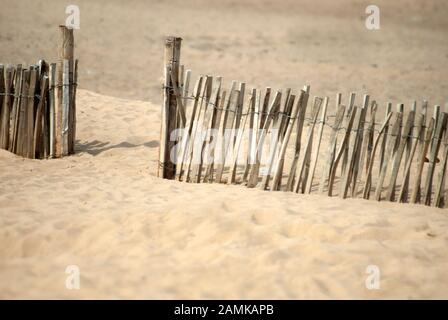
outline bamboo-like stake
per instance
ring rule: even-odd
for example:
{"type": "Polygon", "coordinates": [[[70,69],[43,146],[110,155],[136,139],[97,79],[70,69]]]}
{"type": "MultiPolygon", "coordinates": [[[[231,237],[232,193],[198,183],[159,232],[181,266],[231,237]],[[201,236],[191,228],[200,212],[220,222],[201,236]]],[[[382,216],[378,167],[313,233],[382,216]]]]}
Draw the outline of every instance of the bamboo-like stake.
{"type": "MultiPolygon", "coordinates": [[[[411,153],[412,152],[414,133],[418,130],[420,130],[414,124],[415,120],[415,116],[414,117],[410,134],[407,141],[405,155],[405,164],[407,164],[411,153]]],[[[403,176],[404,181],[402,185],[403,189],[403,195],[402,193],[401,197],[407,200],[408,196],[409,184],[409,174],[404,171],[403,174],[408,176],[403,176]]],[[[417,103],[415,100],[410,110],[413,111],[415,115],[416,114],[417,110],[417,103]]]]}
{"type": "MultiPolygon", "coordinates": [[[[350,118],[350,115],[354,107],[356,95],[356,93],[352,92],[350,94],[348,108],[346,114],[346,118],[345,127],[350,118]]],[[[347,162],[348,162],[349,150],[349,144],[347,144],[343,156],[341,170],[341,176],[344,176],[346,172],[347,162]]]]}
{"type": "Polygon", "coordinates": [[[393,162],[393,151],[395,147],[396,141],[398,138],[402,117],[402,113],[397,111],[395,121],[391,130],[391,136],[388,142],[386,149],[384,161],[379,179],[376,187],[375,194],[375,199],[379,202],[381,199],[382,189],[386,175],[389,162],[393,162]]]}
{"type": "Polygon", "coordinates": [[[335,178],[338,165],[346,149],[346,144],[347,146],[350,136],[350,132],[351,132],[355,117],[358,112],[358,108],[355,106],[352,110],[348,122],[346,123],[346,127],[345,134],[342,141],[340,148],[336,156],[333,164],[331,170],[328,186],[328,196],[332,196],[333,192],[335,178]]]}
{"type": "Polygon", "coordinates": [[[171,132],[176,129],[177,99],[171,88],[172,87],[171,74],[176,78],[178,77],[178,71],[179,67],[181,43],[182,39],[175,37],[166,37],[165,46],[164,67],[165,65],[164,100],[162,110],[162,116],[160,141],[159,152],[159,164],[157,174],[157,176],[167,179],[175,179],[176,165],[170,158],[170,154],[175,142],[170,139],[171,132]],[[166,72],[169,67],[170,73],[166,72]]]}
{"type": "MultiPolygon", "coordinates": [[[[385,127],[383,138],[381,143],[380,152],[379,172],[378,175],[379,177],[381,174],[382,168],[384,163],[385,155],[385,151],[387,143],[388,133],[389,129],[389,125],[385,127]]],[[[392,108],[392,103],[388,102],[387,104],[385,118],[389,118],[388,117],[391,112],[392,108]]]]}
{"type": "Polygon", "coordinates": [[[342,171],[344,172],[341,186],[340,195],[341,198],[346,198],[348,193],[348,189],[353,178],[352,186],[356,178],[356,170],[358,158],[358,146],[360,142],[362,135],[364,119],[366,114],[369,96],[365,94],[363,106],[358,113],[358,116],[354,123],[354,131],[351,135],[348,151],[348,154],[346,168],[342,171]]]}
{"type": "Polygon", "coordinates": [[[48,100],[49,106],[49,121],[50,149],[49,154],[50,158],[55,158],[55,135],[56,129],[55,120],[56,122],[55,115],[56,117],[55,109],[55,105],[56,99],[55,95],[56,91],[56,63],[51,63],[49,67],[49,102],[48,100]]]}
{"type": "Polygon", "coordinates": [[[221,89],[222,77],[216,77],[216,84],[214,88],[209,101],[207,101],[206,109],[205,111],[202,129],[203,131],[203,136],[205,133],[205,138],[202,145],[201,156],[198,165],[196,169],[197,174],[196,181],[198,184],[201,180],[202,174],[202,170],[204,157],[207,157],[207,165],[210,161],[214,161],[210,157],[208,150],[206,150],[210,143],[213,138],[211,135],[214,128],[214,124],[217,110],[219,102],[219,98],[221,89]]]}
{"type": "MultiPolygon", "coordinates": [[[[386,134],[386,130],[389,126],[389,122],[392,116],[392,112],[389,112],[385,120],[380,129],[377,137],[374,143],[371,155],[369,159],[368,160],[368,169],[367,171],[366,178],[363,189],[363,197],[364,199],[368,199],[370,198],[370,194],[372,182],[372,172],[375,156],[376,150],[378,146],[380,139],[383,134],[386,134]]],[[[381,140],[385,142],[385,139],[381,140]]]]}
{"type": "Polygon", "coordinates": [[[386,200],[393,201],[395,200],[395,193],[396,181],[403,154],[405,150],[409,136],[410,136],[414,120],[415,112],[411,110],[408,114],[402,133],[400,140],[399,146],[395,155],[391,173],[390,180],[387,190],[386,196],[386,200]]]}
{"type": "Polygon", "coordinates": [[[35,110],[34,106],[35,98],[35,93],[37,78],[37,70],[34,69],[30,71],[30,76],[29,89],[27,94],[26,127],[24,156],[25,156],[31,159],[34,158],[33,151],[34,129],[34,118],[35,110]]]}
{"type": "MultiPolygon", "coordinates": [[[[277,123],[273,122],[272,134],[273,134],[277,135],[272,140],[271,138],[270,152],[270,156],[267,163],[266,170],[262,178],[262,181],[260,187],[261,190],[265,190],[268,188],[272,171],[277,153],[277,148],[280,138],[280,131],[281,121],[277,121],[277,123]]],[[[280,105],[281,96],[278,98],[280,105]]]]}
{"type": "Polygon", "coordinates": [[[25,157],[27,156],[26,144],[27,122],[27,113],[28,99],[26,98],[28,95],[30,84],[30,70],[25,70],[23,74],[23,81],[20,94],[21,98],[18,117],[17,138],[16,154],[25,157]]]}
{"type": "Polygon", "coordinates": [[[196,178],[198,173],[199,164],[202,154],[202,147],[205,137],[203,128],[204,124],[204,119],[207,112],[207,107],[211,96],[212,84],[213,80],[211,76],[206,76],[203,89],[202,94],[200,98],[200,103],[199,108],[196,119],[194,121],[194,125],[191,139],[191,145],[190,160],[186,172],[186,177],[185,182],[197,182],[196,178]]]}
{"type": "Polygon", "coordinates": [[[218,163],[216,175],[216,182],[221,184],[223,173],[228,155],[228,151],[231,145],[233,148],[233,143],[232,143],[234,139],[233,134],[233,129],[237,110],[240,91],[235,89],[235,83],[233,81],[230,95],[228,100],[225,117],[224,117],[222,142],[221,151],[221,156],[218,163]]]}
{"type": "Polygon", "coordinates": [[[440,163],[440,167],[438,177],[438,181],[435,188],[435,194],[434,198],[433,205],[437,207],[442,208],[444,203],[446,200],[444,197],[445,182],[446,176],[446,171],[448,159],[448,133],[446,130],[445,133],[443,141],[443,147],[442,160],[440,163]]]}
{"type": "Polygon", "coordinates": [[[248,141],[248,148],[247,157],[242,179],[242,183],[246,183],[250,170],[251,164],[252,166],[257,141],[258,121],[258,114],[256,114],[256,106],[259,101],[256,88],[252,90],[250,107],[249,112],[249,119],[248,136],[249,134],[248,141]]]}
{"type": "Polygon", "coordinates": [[[43,150],[41,149],[43,136],[43,128],[42,128],[44,113],[45,98],[46,96],[48,84],[48,77],[43,75],[41,82],[41,86],[40,90],[41,94],[41,98],[39,101],[36,113],[35,123],[34,128],[33,151],[33,158],[41,158],[43,155],[43,150]]]}
{"type": "Polygon", "coordinates": [[[296,128],[296,139],[295,144],[294,157],[291,166],[286,186],[286,191],[293,191],[294,186],[297,167],[299,160],[301,148],[301,142],[304,123],[308,102],[310,89],[310,86],[305,86],[303,90],[306,93],[303,98],[303,103],[301,103],[301,107],[299,111],[297,123],[296,128]]]}
{"type": "Polygon", "coordinates": [[[69,144],[70,110],[70,78],[69,67],[70,61],[64,58],[63,63],[63,68],[62,79],[63,77],[62,86],[62,156],[67,156],[69,153],[69,144]]]}
{"type": "Polygon", "coordinates": [[[309,155],[311,151],[312,140],[317,119],[323,99],[319,97],[315,97],[313,102],[313,106],[311,115],[310,126],[309,125],[304,151],[305,149],[304,156],[298,167],[297,175],[297,180],[294,189],[295,192],[298,193],[300,189],[301,183],[306,185],[306,177],[304,176],[305,168],[307,164],[309,155]]]}
{"type": "Polygon", "coordinates": [[[69,144],[69,154],[73,154],[75,152],[76,136],[76,125],[77,121],[76,108],[76,100],[78,77],[78,60],[77,58],[74,62],[73,81],[71,85],[71,91],[72,95],[71,99],[70,120],[70,131],[69,139],[70,137],[69,144]]]}
{"type": "Polygon", "coordinates": [[[274,184],[269,188],[272,190],[280,190],[282,183],[284,160],[279,160],[281,159],[280,155],[282,144],[283,146],[284,137],[288,128],[289,123],[289,119],[293,108],[295,99],[295,95],[291,94],[289,88],[287,91],[288,98],[285,103],[286,103],[285,107],[284,107],[279,129],[278,131],[279,137],[279,142],[277,150],[277,156],[276,154],[277,162],[273,165],[275,165],[276,171],[274,171],[274,179],[276,174],[278,174],[274,184]],[[275,164],[278,163],[278,166],[275,164]]]}
{"type": "Polygon", "coordinates": [[[5,70],[3,64],[0,64],[0,148],[2,148],[2,139],[3,141],[2,132],[3,131],[2,128],[3,126],[2,121],[4,110],[3,106],[6,95],[7,97],[6,92],[5,85],[4,72],[5,70]]]}
{"type": "MultiPolygon", "coordinates": [[[[361,155],[359,166],[359,171],[362,175],[364,163],[364,159],[366,159],[366,164],[365,169],[366,173],[367,173],[373,146],[374,133],[376,116],[377,106],[376,101],[372,101],[370,112],[370,122],[367,128],[364,133],[364,137],[363,141],[364,143],[361,155]]],[[[353,197],[359,192],[355,186],[352,196],[353,197]]],[[[359,180],[362,178],[359,176],[359,180]]],[[[356,185],[360,187],[360,184],[356,185]]]]}
{"type": "Polygon", "coordinates": [[[362,168],[364,159],[364,155],[362,153],[362,149],[365,130],[364,129],[366,116],[370,98],[368,94],[364,95],[363,104],[359,125],[356,133],[355,152],[354,154],[352,171],[350,179],[352,180],[351,189],[351,196],[355,198],[357,191],[357,184],[358,178],[358,173],[362,173],[362,168]]]}
{"type": "MultiPolygon", "coordinates": [[[[302,90],[300,94],[299,98],[296,104],[292,107],[292,111],[291,116],[289,119],[282,145],[281,144],[278,160],[274,172],[272,184],[271,191],[275,191],[280,190],[281,186],[281,178],[283,173],[283,169],[287,147],[293,130],[295,122],[296,122],[299,111],[303,106],[304,99],[306,92],[302,90]]],[[[294,104],[295,96],[291,95],[289,101],[290,104],[294,104]]]]}
{"type": "Polygon", "coordinates": [[[9,146],[10,128],[10,119],[11,107],[12,77],[13,69],[10,67],[6,67],[4,74],[4,92],[3,103],[0,115],[0,125],[1,129],[0,136],[0,148],[7,150],[9,146]]]}
{"type": "Polygon", "coordinates": [[[437,122],[435,133],[432,139],[432,144],[429,161],[427,175],[426,174],[425,190],[424,194],[425,198],[425,205],[431,205],[432,187],[433,177],[438,153],[442,138],[443,132],[445,130],[448,113],[441,113],[437,122]]]}
{"type": "Polygon", "coordinates": [[[240,148],[242,143],[243,137],[248,120],[250,117],[250,111],[255,102],[255,95],[252,95],[249,99],[247,103],[246,111],[242,117],[240,127],[236,132],[236,137],[237,137],[235,145],[233,151],[230,156],[231,156],[230,161],[229,179],[227,181],[228,184],[234,184],[236,181],[236,176],[238,165],[238,159],[240,155],[240,148]]]}
{"type": "Polygon", "coordinates": [[[256,161],[254,165],[252,166],[249,178],[247,185],[248,188],[252,188],[256,186],[258,182],[258,179],[261,159],[263,154],[263,149],[264,141],[270,126],[273,121],[273,119],[278,111],[280,106],[281,96],[281,92],[277,91],[275,96],[269,108],[269,111],[265,121],[263,129],[261,131],[257,146],[257,152],[256,161]]]}
{"type": "Polygon", "coordinates": [[[19,120],[19,116],[21,105],[21,96],[23,80],[24,76],[24,72],[21,65],[19,64],[16,69],[16,74],[14,84],[14,92],[15,90],[12,112],[12,120],[11,125],[12,123],[10,142],[9,147],[9,151],[14,152],[12,153],[17,153],[17,142],[18,134],[19,120]]]}
{"type": "Polygon", "coordinates": [[[170,70],[169,74],[171,74],[171,83],[173,91],[173,93],[176,99],[177,103],[177,104],[176,127],[184,128],[186,124],[186,115],[185,108],[183,102],[182,93],[176,81],[178,81],[175,77],[174,73],[170,70]]]}
{"type": "MultiPolygon", "coordinates": [[[[416,140],[412,147],[409,155],[407,161],[406,159],[406,164],[402,181],[397,201],[403,203],[407,202],[408,195],[408,191],[409,179],[412,163],[417,147],[420,143],[419,140],[416,140]]],[[[416,128],[415,132],[417,137],[420,139],[422,138],[422,134],[424,131],[423,122],[425,117],[421,114],[417,115],[416,128]]]]}
{"type": "Polygon", "coordinates": [[[59,158],[62,157],[62,121],[63,99],[63,61],[58,61],[56,68],[56,77],[55,82],[56,82],[55,105],[55,127],[54,140],[55,158],[59,158]]]}
{"type": "Polygon", "coordinates": [[[323,104],[323,108],[321,114],[321,119],[320,121],[318,134],[317,143],[311,162],[310,172],[310,176],[307,182],[305,192],[307,193],[311,193],[313,179],[319,155],[321,141],[326,118],[327,108],[329,100],[329,98],[325,97],[323,104]]]}
{"type": "Polygon", "coordinates": [[[200,96],[202,89],[202,84],[204,80],[204,77],[200,76],[195,85],[193,93],[194,95],[192,105],[192,110],[190,118],[190,122],[188,124],[188,130],[184,130],[184,136],[182,137],[181,148],[179,151],[178,163],[176,167],[179,181],[182,181],[184,174],[184,169],[185,163],[190,159],[186,157],[190,154],[189,149],[190,151],[191,137],[195,123],[196,112],[197,112],[200,96]]]}
{"type": "Polygon", "coordinates": [[[185,73],[185,77],[183,81],[182,95],[183,99],[183,104],[185,108],[185,113],[187,114],[188,96],[190,92],[190,85],[191,73],[192,71],[188,69],[185,73]]]}
{"type": "Polygon", "coordinates": [[[220,141],[220,137],[222,137],[221,132],[223,132],[221,129],[221,119],[225,105],[224,103],[226,99],[226,92],[227,91],[223,90],[221,95],[218,95],[216,103],[217,108],[215,108],[211,123],[211,130],[213,130],[213,133],[218,134],[218,136],[211,135],[210,148],[208,153],[214,157],[209,161],[204,177],[204,182],[212,183],[214,180],[214,163],[217,157],[217,145],[220,141]]]}
{"type": "Polygon", "coordinates": [[[410,203],[420,203],[421,199],[421,184],[423,172],[423,168],[425,163],[426,155],[430,145],[431,139],[434,129],[435,123],[435,119],[431,118],[425,135],[424,132],[425,130],[423,129],[421,137],[420,135],[419,146],[417,168],[415,175],[414,187],[411,196],[410,203]]]}
{"type": "MultiPolygon", "coordinates": [[[[435,128],[439,127],[438,126],[438,122],[440,117],[440,105],[435,105],[433,111],[433,116],[435,123],[435,128]]],[[[436,130],[435,129],[431,138],[430,150],[432,150],[434,143],[434,139],[436,132],[436,130]]]]}
{"type": "Polygon", "coordinates": [[[319,193],[322,194],[324,193],[324,189],[327,184],[327,180],[329,179],[332,167],[333,162],[335,157],[335,153],[337,142],[337,135],[344,118],[345,108],[346,107],[338,102],[337,111],[331,133],[329,143],[326,157],[325,166],[322,172],[319,188],[319,193]]]}

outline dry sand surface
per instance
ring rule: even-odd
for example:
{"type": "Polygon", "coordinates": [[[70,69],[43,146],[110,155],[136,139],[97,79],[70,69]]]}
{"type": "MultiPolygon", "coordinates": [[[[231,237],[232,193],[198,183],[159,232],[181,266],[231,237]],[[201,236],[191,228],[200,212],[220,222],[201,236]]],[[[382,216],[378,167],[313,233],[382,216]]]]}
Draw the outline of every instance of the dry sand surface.
{"type": "MultiPolygon", "coordinates": [[[[382,11],[382,30],[369,33],[364,27],[364,1],[273,1],[179,1],[172,16],[174,2],[118,1],[78,1],[81,11],[81,29],[75,34],[80,68],[76,155],[62,159],[45,161],[23,159],[0,149],[0,298],[432,298],[448,298],[448,211],[423,206],[276,192],[265,192],[238,186],[191,184],[162,180],[155,177],[159,139],[163,38],[167,33],[184,37],[183,61],[197,73],[211,73],[257,85],[298,88],[310,82],[313,94],[334,96],[337,91],[369,93],[381,103],[390,100],[394,103],[426,98],[433,104],[446,102],[448,89],[448,6],[440,1],[377,1],[382,11]],[[78,265],[81,272],[81,290],[66,290],[66,265],[78,265]],[[381,271],[381,290],[366,290],[367,265],[377,265],[381,271]]],[[[57,35],[56,25],[64,22],[64,1],[0,1],[0,62],[30,62],[42,57],[55,58],[57,35]]]]}

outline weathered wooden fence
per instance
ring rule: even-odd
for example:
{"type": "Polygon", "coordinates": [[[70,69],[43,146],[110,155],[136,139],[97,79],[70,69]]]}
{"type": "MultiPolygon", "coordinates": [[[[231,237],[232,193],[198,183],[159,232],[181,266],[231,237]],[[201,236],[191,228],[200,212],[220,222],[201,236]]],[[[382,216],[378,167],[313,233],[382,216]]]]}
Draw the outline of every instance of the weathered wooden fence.
{"type": "Polygon", "coordinates": [[[78,61],[74,59],[74,47],[73,30],[60,25],[60,42],[58,62],[49,64],[43,60],[25,69],[22,65],[12,66],[6,66],[0,65],[0,148],[7,150],[21,156],[34,159],[55,158],[74,153],[74,148],[76,132],[76,92],[78,61]]]}
{"type": "Polygon", "coordinates": [[[342,94],[338,93],[333,104],[328,97],[310,99],[310,87],[306,86],[295,94],[290,88],[280,91],[248,89],[245,83],[233,81],[227,91],[220,77],[200,76],[190,92],[191,71],[179,64],[181,38],[168,37],[166,43],[165,63],[164,103],[162,107],[162,120],[158,176],[186,182],[239,184],[251,188],[257,187],[263,190],[303,193],[317,193],[344,198],[351,197],[414,203],[444,207],[447,196],[445,181],[448,153],[447,113],[441,111],[439,106],[435,106],[433,116],[427,116],[428,104],[424,101],[418,109],[416,102],[405,111],[404,104],[398,104],[396,110],[392,110],[392,103],[387,103],[384,109],[367,94],[360,99],[355,93],[351,93],[344,103],[342,94]]]}

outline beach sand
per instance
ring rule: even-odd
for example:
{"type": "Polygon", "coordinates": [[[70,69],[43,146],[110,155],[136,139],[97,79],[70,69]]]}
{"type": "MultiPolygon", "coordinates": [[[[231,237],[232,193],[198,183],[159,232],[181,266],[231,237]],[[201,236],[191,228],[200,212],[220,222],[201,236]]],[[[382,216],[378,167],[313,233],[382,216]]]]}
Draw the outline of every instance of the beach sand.
{"type": "MultiPolygon", "coordinates": [[[[247,82],[250,86],[292,87],[296,90],[308,82],[314,95],[335,97],[336,92],[368,92],[384,106],[386,101],[409,103],[426,98],[433,104],[447,102],[448,70],[447,5],[434,1],[397,1],[392,4],[378,0],[382,13],[382,29],[376,33],[366,31],[363,20],[365,5],[351,0],[336,4],[328,0],[315,5],[314,1],[179,2],[171,20],[168,16],[174,3],[133,1],[128,5],[113,1],[79,1],[81,12],[81,30],[76,32],[76,55],[80,60],[76,154],[62,159],[29,161],[0,149],[0,298],[95,298],[190,299],[405,298],[448,298],[448,216],[446,210],[423,206],[280,192],[268,192],[236,186],[212,184],[190,184],[156,178],[159,138],[163,41],[166,34],[183,36],[182,60],[197,73],[209,73],[247,82]],[[81,277],[80,290],[67,290],[65,269],[70,265],[78,265],[81,277]],[[380,289],[366,289],[367,269],[372,264],[380,269],[380,289]]],[[[45,1],[15,1],[0,11],[0,60],[4,63],[33,62],[41,57],[56,58],[57,24],[63,23],[65,4],[45,1]]]]}

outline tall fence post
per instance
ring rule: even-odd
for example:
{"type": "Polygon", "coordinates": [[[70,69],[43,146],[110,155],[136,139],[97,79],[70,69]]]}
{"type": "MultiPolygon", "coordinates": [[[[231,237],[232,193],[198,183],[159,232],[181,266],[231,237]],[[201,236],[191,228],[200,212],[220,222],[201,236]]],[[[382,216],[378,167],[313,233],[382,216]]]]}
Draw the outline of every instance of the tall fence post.
{"type": "Polygon", "coordinates": [[[171,132],[176,129],[177,101],[172,87],[178,83],[173,84],[172,80],[176,81],[178,78],[181,43],[182,39],[177,37],[166,37],[165,47],[164,66],[164,80],[162,114],[159,151],[159,164],[157,172],[157,176],[167,179],[175,179],[176,165],[170,157],[170,153],[176,141],[170,141],[171,132]]]}
{"type": "Polygon", "coordinates": [[[59,107],[61,107],[62,122],[60,125],[62,131],[56,134],[61,135],[61,144],[57,150],[60,151],[60,155],[66,155],[74,152],[74,118],[75,118],[72,99],[73,93],[74,50],[74,42],[73,29],[69,29],[64,25],[59,25],[60,33],[60,43],[58,56],[59,60],[58,67],[62,70],[58,70],[60,83],[56,84],[62,88],[60,95],[61,99],[59,107]],[[64,60],[67,60],[68,68],[65,75],[63,71],[64,67],[64,60]]]}

